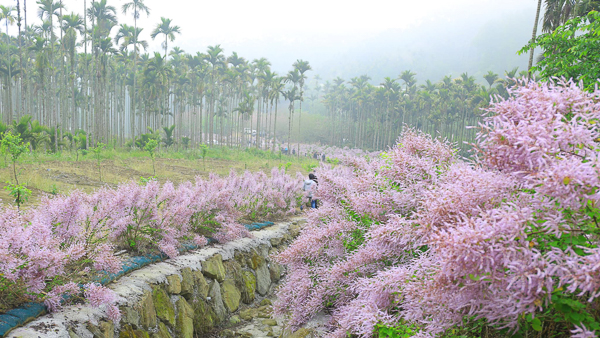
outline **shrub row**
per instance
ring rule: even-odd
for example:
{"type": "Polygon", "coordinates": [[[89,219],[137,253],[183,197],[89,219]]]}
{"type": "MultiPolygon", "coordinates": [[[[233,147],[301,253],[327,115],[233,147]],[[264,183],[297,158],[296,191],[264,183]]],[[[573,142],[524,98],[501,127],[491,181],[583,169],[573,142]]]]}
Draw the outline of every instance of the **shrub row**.
{"type": "Polygon", "coordinates": [[[50,310],[59,309],[66,299],[70,301],[86,301],[106,308],[107,316],[116,321],[120,315],[115,303],[116,297],[110,290],[92,281],[100,275],[120,272],[125,252],[134,255],[161,252],[171,257],[177,256],[182,247],[189,244],[206,245],[208,237],[224,242],[251,235],[239,221],[283,217],[294,212],[302,196],[300,178],[293,178],[281,170],[273,169],[270,176],[261,172],[238,175],[232,173],[224,178],[212,174],[208,180],[197,178],[195,182],[185,182],[176,186],[171,183],[160,184],[153,180],[141,183],[130,182],[113,189],[103,188],[91,194],[75,191],[68,195],[45,198],[38,207],[22,212],[12,206],[0,206],[0,312],[27,301],[43,301],[50,310]]]}
{"type": "Polygon", "coordinates": [[[600,251],[598,247],[600,210],[600,90],[590,93],[571,82],[546,83],[522,82],[515,87],[510,99],[494,101],[479,129],[474,161],[468,163],[457,158],[452,145],[412,130],[406,131],[393,149],[370,161],[364,158],[347,159],[344,166],[318,170],[319,184],[315,197],[322,201],[322,208],[309,212],[308,226],[294,243],[278,257],[279,262],[288,265],[290,274],[277,296],[276,313],[289,316],[290,324],[297,327],[322,310],[332,311],[333,336],[427,337],[446,336],[468,331],[477,337],[492,332],[501,336],[523,336],[529,331],[543,337],[571,335],[575,337],[595,337],[600,331],[600,251]]]}

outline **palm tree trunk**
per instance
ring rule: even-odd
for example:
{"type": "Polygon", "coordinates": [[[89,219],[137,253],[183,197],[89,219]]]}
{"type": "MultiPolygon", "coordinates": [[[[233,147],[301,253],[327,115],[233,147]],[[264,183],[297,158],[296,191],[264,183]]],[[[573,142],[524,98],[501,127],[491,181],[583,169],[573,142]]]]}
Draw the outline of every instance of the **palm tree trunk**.
{"type": "Polygon", "coordinates": [[[210,112],[209,119],[209,143],[212,147],[214,143],[214,125],[215,105],[215,101],[214,92],[211,96],[210,112]]]}
{"type": "MultiPolygon", "coordinates": [[[[249,144],[248,148],[252,147],[253,133],[253,111],[251,111],[249,112],[250,128],[250,146],[249,144]]],[[[254,107],[250,108],[253,109],[254,109],[254,107]]]]}
{"type": "MultiPolygon", "coordinates": [[[[14,115],[12,104],[12,65],[10,52],[10,48],[7,48],[7,53],[8,75],[8,79],[7,83],[8,89],[8,113],[9,119],[15,120],[17,118],[14,115]]],[[[10,46],[10,44],[8,32],[8,23],[9,19],[7,17],[5,20],[6,28],[7,46],[10,46]]]]}
{"type": "Polygon", "coordinates": [[[291,138],[292,120],[292,116],[294,108],[292,102],[294,101],[290,102],[289,111],[289,118],[288,137],[288,156],[291,151],[291,138]]]}
{"type": "Polygon", "coordinates": [[[230,95],[228,113],[229,111],[229,131],[228,146],[232,148],[233,146],[233,142],[234,128],[235,124],[233,111],[234,94],[233,89],[230,89],[230,95]]]}
{"type": "Polygon", "coordinates": [[[277,113],[278,99],[276,96],[275,101],[275,112],[273,128],[273,139],[272,152],[276,151],[275,150],[276,140],[276,135],[277,117],[277,113]]]}
{"type": "Polygon", "coordinates": [[[297,153],[298,159],[300,156],[300,149],[301,129],[301,121],[302,105],[303,89],[303,85],[301,85],[300,88],[300,92],[299,111],[299,120],[298,118],[299,126],[299,131],[297,147],[297,153]]]}
{"type": "MultiPolygon", "coordinates": [[[[535,22],[534,21],[534,26],[532,34],[532,42],[534,41],[536,37],[540,13],[542,0],[538,0],[535,22]]],[[[531,79],[531,69],[533,65],[534,51],[533,47],[530,51],[529,61],[528,66],[528,78],[531,79]]]]}
{"type": "MultiPolygon", "coordinates": [[[[270,135],[271,131],[273,114],[273,104],[271,100],[270,108],[269,112],[268,117],[269,118],[267,122],[268,126],[267,134],[265,136],[265,140],[269,140],[268,135],[270,135]]],[[[269,148],[268,141],[266,141],[265,146],[265,150],[267,150],[267,152],[269,148]]]]}
{"type": "Polygon", "coordinates": [[[261,108],[261,103],[260,96],[257,100],[257,113],[256,111],[257,120],[256,129],[257,127],[256,142],[256,148],[258,149],[260,146],[260,124],[261,116],[260,118],[261,108]]]}
{"type": "Polygon", "coordinates": [[[131,113],[131,137],[134,141],[136,136],[135,129],[136,107],[136,93],[137,83],[136,81],[137,65],[137,16],[135,15],[137,12],[137,2],[134,1],[134,58],[133,77],[132,100],[130,105],[131,113]]]}
{"type": "Polygon", "coordinates": [[[89,134],[90,130],[87,122],[89,117],[89,99],[87,94],[88,90],[89,72],[89,65],[87,57],[88,53],[87,52],[88,41],[87,34],[87,0],[84,0],[84,13],[83,17],[84,21],[84,51],[85,59],[84,57],[85,65],[85,71],[82,75],[83,82],[81,86],[85,85],[85,91],[83,91],[85,94],[85,102],[84,107],[82,107],[83,118],[82,119],[82,129],[85,129],[86,133],[85,138],[85,150],[89,149],[89,134]],[[87,74],[88,78],[85,78],[87,74]]]}
{"type": "MultiPolygon", "coordinates": [[[[22,113],[24,110],[24,101],[25,103],[23,76],[24,71],[23,70],[22,45],[21,24],[20,6],[20,2],[21,1],[17,0],[17,15],[18,37],[18,41],[19,47],[18,45],[19,57],[19,69],[21,70],[19,74],[20,88],[20,101],[21,103],[18,111],[22,113]]],[[[19,119],[19,114],[17,114],[16,119],[19,119]]]]}
{"type": "Polygon", "coordinates": [[[202,93],[200,96],[199,102],[200,100],[199,113],[199,125],[197,130],[201,131],[200,132],[200,143],[204,143],[202,124],[203,105],[203,100],[204,98],[202,93]]]}

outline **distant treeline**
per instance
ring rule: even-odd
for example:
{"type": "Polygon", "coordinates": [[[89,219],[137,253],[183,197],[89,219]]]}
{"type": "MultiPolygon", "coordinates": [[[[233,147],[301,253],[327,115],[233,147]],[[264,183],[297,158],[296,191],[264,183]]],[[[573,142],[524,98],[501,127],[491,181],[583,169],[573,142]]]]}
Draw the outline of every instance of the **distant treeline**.
{"type": "MultiPolygon", "coordinates": [[[[1,89],[0,112],[4,125],[19,124],[25,115],[52,130],[45,130],[56,140],[85,131],[85,148],[100,141],[124,145],[129,140],[138,138],[143,134],[175,125],[173,139],[177,142],[237,145],[267,146],[265,139],[275,134],[276,106],[284,93],[296,101],[302,100],[302,87],[310,66],[306,61],[298,60],[287,76],[279,76],[270,70],[270,62],[264,58],[248,61],[234,52],[228,57],[219,45],[208,47],[206,53],[187,54],[179,48],[167,48],[181,29],[164,17],[152,32],[150,37],[163,39],[164,53],[145,54],[139,52],[148,46],[148,42],[139,38],[142,28],[117,23],[117,9],[103,0],[81,5],[85,15],[69,13],[61,1],[39,0],[37,10],[43,21],[41,26],[26,25],[25,8],[0,6],[0,23],[6,26],[6,34],[0,35],[0,54],[1,89]],[[19,35],[8,36],[8,25],[19,24],[19,35]],[[247,133],[243,129],[259,131],[247,133]]],[[[131,13],[136,19],[149,11],[142,0],[133,0],[121,8],[124,13],[131,13]]],[[[60,142],[52,142],[53,151],[59,150],[60,142]]],[[[289,118],[287,135],[293,124],[289,118]]]]}
{"type": "Polygon", "coordinates": [[[506,72],[504,78],[490,71],[484,76],[487,86],[477,84],[476,79],[466,73],[457,78],[447,76],[437,83],[428,80],[422,85],[417,85],[416,74],[410,71],[405,71],[397,78],[386,77],[380,85],[372,85],[368,75],[353,78],[349,81],[339,78],[320,84],[318,75],[306,98],[310,101],[309,110],[318,111],[318,101],[322,102],[321,113],[326,115],[329,119],[327,136],[318,140],[332,145],[357,147],[371,149],[385,149],[395,143],[405,125],[416,128],[436,136],[441,136],[454,142],[461,148],[465,142],[474,142],[475,130],[465,128],[469,126],[476,126],[482,113],[482,108],[488,106],[493,96],[508,97],[508,89],[516,84],[512,79],[528,75],[525,71],[519,72],[516,68],[506,72]]]}
{"type": "MultiPolygon", "coordinates": [[[[145,54],[148,43],[139,37],[144,28],[137,27],[137,18],[150,12],[143,0],[131,0],[118,9],[103,0],[83,3],[80,9],[84,15],[67,11],[62,1],[38,0],[36,9],[42,25],[27,25],[26,3],[17,1],[17,7],[0,6],[0,25],[7,29],[0,36],[0,117],[5,124],[20,123],[25,115],[47,127],[46,133],[52,140],[50,150],[57,151],[65,135],[85,134],[85,148],[98,142],[135,145],[141,135],[170,128],[174,144],[196,145],[201,143],[234,146],[274,148],[281,143],[291,144],[291,136],[295,134],[295,141],[310,141],[369,149],[384,149],[394,143],[405,124],[436,135],[440,134],[462,147],[464,142],[472,142],[475,131],[464,127],[477,125],[481,109],[489,103],[491,95],[507,96],[507,89],[514,84],[508,79],[524,75],[515,69],[506,72],[507,79],[490,72],[483,77],[489,85],[483,86],[466,73],[457,78],[445,77],[439,83],[426,82],[418,87],[413,71],[405,71],[396,78],[387,78],[379,85],[372,85],[367,74],[347,81],[339,78],[321,84],[317,75],[309,81],[307,73],[312,69],[307,61],[297,60],[289,73],[281,76],[271,70],[269,61],[264,58],[249,61],[234,52],[227,56],[219,45],[211,46],[203,53],[189,54],[177,47],[168,48],[182,30],[169,19],[162,17],[149,36],[163,40],[164,53],[145,54]],[[310,113],[321,112],[328,118],[323,125],[302,125],[302,101],[310,101],[310,113]],[[134,16],[134,26],[117,23],[117,11],[134,16]],[[9,35],[8,26],[18,25],[18,35],[9,35]],[[325,134],[312,136],[311,130],[325,128],[325,134]]],[[[593,0],[589,6],[578,5],[574,12],[552,0],[547,0],[543,30],[549,30],[570,17],[591,10],[598,2],[593,0]]]]}

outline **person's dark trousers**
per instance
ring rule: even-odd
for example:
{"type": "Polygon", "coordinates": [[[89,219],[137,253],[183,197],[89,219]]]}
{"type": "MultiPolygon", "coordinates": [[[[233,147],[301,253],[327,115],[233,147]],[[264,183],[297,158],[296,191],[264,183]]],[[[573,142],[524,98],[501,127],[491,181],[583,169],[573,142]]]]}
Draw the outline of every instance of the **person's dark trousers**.
{"type": "Polygon", "coordinates": [[[311,202],[311,207],[314,208],[318,208],[318,200],[314,199],[312,199],[311,202]]]}

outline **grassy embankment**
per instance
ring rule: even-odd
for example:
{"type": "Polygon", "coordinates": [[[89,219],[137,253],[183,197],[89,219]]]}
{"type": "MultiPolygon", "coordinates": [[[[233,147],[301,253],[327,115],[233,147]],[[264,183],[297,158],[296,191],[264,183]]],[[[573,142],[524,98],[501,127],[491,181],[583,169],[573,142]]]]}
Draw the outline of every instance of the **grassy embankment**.
{"type": "MultiPolygon", "coordinates": [[[[120,183],[132,180],[139,180],[141,176],[147,178],[153,175],[152,161],[147,152],[138,150],[108,149],[101,152],[100,168],[102,179],[100,177],[98,162],[94,154],[90,152],[84,156],[80,153],[78,160],[75,152],[63,152],[59,154],[32,153],[21,157],[17,166],[18,181],[24,184],[32,191],[32,195],[23,207],[26,208],[37,205],[44,195],[55,193],[62,194],[78,189],[89,193],[103,186],[113,187],[120,183]]],[[[212,173],[227,175],[232,169],[239,174],[245,170],[269,172],[274,167],[288,167],[288,173],[300,172],[304,174],[319,163],[311,158],[288,156],[253,149],[247,150],[240,150],[215,147],[208,150],[204,162],[199,150],[171,151],[163,151],[157,154],[155,161],[156,178],[162,183],[169,181],[176,183],[193,180],[197,176],[207,178],[212,173]]],[[[0,158],[0,204],[15,204],[5,189],[6,182],[14,180],[10,159],[0,158]]]]}

